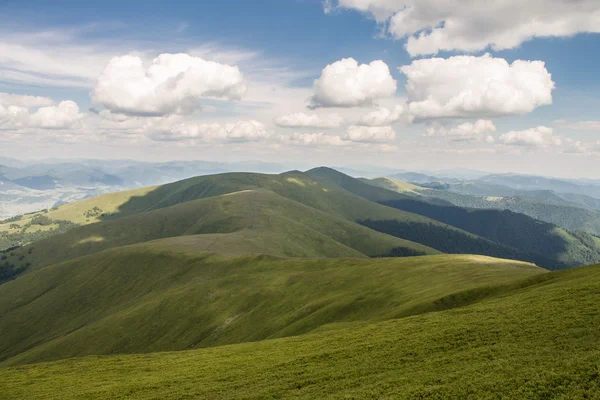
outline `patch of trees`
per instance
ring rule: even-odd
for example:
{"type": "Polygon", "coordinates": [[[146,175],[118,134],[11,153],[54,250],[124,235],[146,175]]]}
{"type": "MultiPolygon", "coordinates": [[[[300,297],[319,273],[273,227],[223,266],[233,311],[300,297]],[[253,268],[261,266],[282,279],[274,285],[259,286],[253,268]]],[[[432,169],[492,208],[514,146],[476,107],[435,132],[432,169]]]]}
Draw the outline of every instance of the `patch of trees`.
{"type": "Polygon", "coordinates": [[[103,216],[105,215],[102,209],[96,206],[84,212],[84,216],[89,219],[89,218],[100,217],[98,216],[103,216]]]}
{"type": "Polygon", "coordinates": [[[447,191],[430,191],[427,194],[437,199],[442,199],[450,203],[455,206],[471,208],[486,209],[508,210],[516,213],[520,213],[545,222],[557,225],[570,230],[580,230],[594,234],[600,234],[600,214],[596,211],[565,205],[556,204],[542,200],[520,196],[506,197],[501,198],[491,201],[484,197],[465,195],[447,191]]]}
{"type": "Polygon", "coordinates": [[[14,279],[19,275],[25,271],[30,265],[30,263],[26,263],[17,267],[17,266],[7,261],[3,262],[5,263],[0,263],[0,284],[1,284],[14,279]]]}
{"type": "Polygon", "coordinates": [[[428,254],[411,248],[403,247],[397,247],[392,249],[385,255],[378,256],[375,258],[390,257],[404,257],[423,256],[428,254]]]}
{"type": "MultiPolygon", "coordinates": [[[[21,230],[17,232],[0,232],[0,250],[10,248],[21,246],[33,242],[40,240],[59,234],[64,233],[79,225],[69,221],[59,220],[50,220],[52,225],[57,225],[57,227],[53,229],[43,231],[41,230],[33,232],[27,232],[27,229],[34,224],[31,222],[23,226],[21,230]]],[[[47,223],[47,221],[41,220],[42,224],[47,223]]],[[[48,218],[45,216],[41,216],[39,217],[48,218]]]]}
{"type": "Polygon", "coordinates": [[[48,217],[44,215],[35,215],[31,220],[31,225],[49,226],[50,225],[54,224],[54,221],[48,217]]]}
{"type": "Polygon", "coordinates": [[[450,228],[431,223],[408,222],[395,220],[365,220],[358,223],[380,232],[428,246],[449,254],[476,254],[532,262],[539,266],[550,269],[561,269],[573,266],[542,254],[521,250],[480,237],[475,237],[463,232],[450,228]]]}
{"type": "Polygon", "coordinates": [[[552,258],[556,257],[565,251],[568,244],[565,239],[555,233],[555,225],[533,219],[525,215],[503,210],[477,210],[451,206],[440,206],[414,200],[396,200],[382,203],[395,208],[425,216],[485,238],[500,244],[531,253],[544,254],[552,258]]]}

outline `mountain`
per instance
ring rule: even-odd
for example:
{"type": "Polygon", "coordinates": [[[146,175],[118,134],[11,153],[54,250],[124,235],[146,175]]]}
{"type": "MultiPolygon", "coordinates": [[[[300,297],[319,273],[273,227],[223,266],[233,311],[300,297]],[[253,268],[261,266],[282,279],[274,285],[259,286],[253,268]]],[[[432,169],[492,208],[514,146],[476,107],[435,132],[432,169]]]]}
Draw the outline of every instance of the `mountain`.
{"type": "Polygon", "coordinates": [[[65,205],[44,213],[33,214],[19,221],[6,223],[0,226],[6,244],[17,244],[27,238],[22,234],[32,228],[36,240],[47,237],[31,246],[16,250],[9,261],[13,271],[25,268],[38,268],[113,247],[172,237],[195,235],[214,235],[198,241],[201,249],[210,237],[213,249],[234,247],[234,243],[253,243],[238,247],[247,253],[259,253],[290,257],[308,257],[373,256],[401,256],[427,254],[434,252],[478,254],[533,262],[546,268],[557,269],[586,264],[600,261],[598,239],[582,233],[570,233],[550,224],[542,224],[523,215],[498,212],[475,213],[461,208],[447,208],[447,202],[415,201],[413,197],[378,187],[328,168],[318,168],[303,173],[295,171],[277,175],[232,173],[198,177],[131,193],[111,194],[88,200],[84,204],[65,205]],[[63,233],[70,222],[85,225],[63,233]],[[338,234],[342,225],[347,238],[355,238],[352,243],[338,234]],[[272,211],[262,206],[268,201],[274,204],[272,211]],[[52,235],[52,227],[59,228],[60,235],[52,235]],[[470,218],[465,224],[460,220],[465,214],[470,218]],[[315,233],[325,235],[315,243],[315,233]],[[482,223],[487,229],[478,229],[482,223]]]}
{"type": "Polygon", "coordinates": [[[418,214],[489,240],[489,242],[466,242],[452,232],[401,221],[394,221],[370,217],[358,221],[373,229],[432,247],[447,253],[475,253],[530,261],[549,269],[557,269],[600,262],[600,238],[581,232],[569,232],[552,224],[544,223],[522,214],[496,210],[476,210],[452,206],[446,201],[434,197],[426,198],[412,195],[408,192],[395,192],[379,187],[369,190],[369,183],[349,177],[329,168],[319,168],[306,172],[312,178],[381,204],[414,214],[418,214]],[[495,248],[489,246],[490,242],[495,244],[495,248]]]}
{"type": "Polygon", "coordinates": [[[514,174],[497,174],[485,176],[479,179],[483,183],[508,186],[516,189],[535,190],[549,190],[560,193],[572,193],[590,196],[596,198],[600,198],[600,186],[593,184],[584,184],[567,180],[537,176],[514,174]]]}
{"type": "Polygon", "coordinates": [[[395,179],[412,183],[420,184],[431,183],[444,182],[444,179],[438,177],[415,172],[401,172],[403,173],[390,174],[389,177],[395,179]]]}
{"type": "Polygon", "coordinates": [[[378,321],[413,315],[439,308],[437,300],[457,292],[544,274],[544,270],[530,264],[475,256],[438,256],[386,259],[283,259],[265,256],[223,257],[204,253],[192,243],[167,240],[117,248],[34,271],[0,287],[0,363],[4,366],[97,354],[132,353],[180,350],[303,334],[330,323],[378,321]]]}
{"type": "MultiPolygon", "coordinates": [[[[434,302],[440,311],[380,322],[348,322],[329,324],[306,335],[222,347],[175,352],[76,358],[55,362],[0,369],[3,392],[6,398],[49,399],[100,399],[125,397],[135,399],[173,398],[185,396],[192,398],[422,398],[594,398],[600,388],[597,360],[600,355],[597,296],[600,286],[600,265],[532,276],[516,282],[469,289],[445,296],[434,302]]],[[[247,319],[246,313],[234,319],[230,313],[223,313],[219,332],[228,332],[247,319]]],[[[184,307],[175,315],[187,315],[186,311],[198,312],[198,307],[184,307]]],[[[123,340],[123,344],[134,346],[140,342],[123,340]]],[[[190,292],[189,284],[183,286],[180,292],[190,292]]],[[[87,345],[101,346],[102,342],[88,342],[87,345]]],[[[74,347],[71,352],[85,351],[74,347]]]]}
{"type": "Polygon", "coordinates": [[[448,190],[437,190],[418,186],[389,178],[378,178],[370,180],[364,180],[364,182],[411,196],[419,201],[437,202],[441,204],[451,205],[468,208],[507,210],[526,215],[541,221],[547,222],[569,230],[585,232],[600,236],[600,212],[595,210],[572,206],[570,202],[564,201],[548,200],[536,197],[518,196],[477,196],[461,194],[448,190]]]}

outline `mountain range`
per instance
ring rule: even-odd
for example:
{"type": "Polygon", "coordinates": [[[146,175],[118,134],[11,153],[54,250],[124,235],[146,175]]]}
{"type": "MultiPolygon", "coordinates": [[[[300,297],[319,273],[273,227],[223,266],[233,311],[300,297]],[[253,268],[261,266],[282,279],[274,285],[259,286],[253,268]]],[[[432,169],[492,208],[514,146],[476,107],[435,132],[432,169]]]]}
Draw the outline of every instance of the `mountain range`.
{"type": "Polygon", "coordinates": [[[278,398],[283,392],[302,398],[321,398],[336,393],[351,397],[369,397],[398,392],[398,397],[456,397],[500,393],[521,397],[525,392],[543,396],[545,390],[563,390],[567,398],[574,393],[591,394],[600,383],[594,374],[598,338],[595,299],[600,283],[599,267],[587,265],[600,263],[600,238],[506,209],[464,207],[452,203],[476,201],[476,197],[427,188],[389,178],[359,179],[330,168],[323,167],[302,171],[294,170],[276,174],[232,172],[193,177],[166,184],[104,194],[11,218],[0,225],[0,373],[2,392],[10,398],[160,398],[168,386],[194,398],[278,398]],[[460,384],[448,365],[460,366],[460,384]],[[549,373],[560,367],[561,380],[549,373]],[[69,382],[83,382],[74,389],[69,382]]]}

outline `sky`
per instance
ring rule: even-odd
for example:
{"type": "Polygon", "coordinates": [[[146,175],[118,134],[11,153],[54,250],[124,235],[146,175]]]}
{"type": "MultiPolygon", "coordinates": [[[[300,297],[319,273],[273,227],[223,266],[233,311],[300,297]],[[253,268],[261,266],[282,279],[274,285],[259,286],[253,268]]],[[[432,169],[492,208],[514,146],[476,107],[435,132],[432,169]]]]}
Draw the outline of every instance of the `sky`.
{"type": "Polygon", "coordinates": [[[467,168],[495,172],[513,172],[568,177],[600,178],[600,92],[600,3],[596,0],[555,0],[549,8],[547,0],[498,0],[492,3],[470,0],[317,0],[128,1],[83,2],[79,1],[2,0],[0,10],[0,155],[24,159],[61,158],[133,159],[150,161],[197,160],[234,162],[248,160],[307,165],[373,165],[416,170],[467,168]]]}

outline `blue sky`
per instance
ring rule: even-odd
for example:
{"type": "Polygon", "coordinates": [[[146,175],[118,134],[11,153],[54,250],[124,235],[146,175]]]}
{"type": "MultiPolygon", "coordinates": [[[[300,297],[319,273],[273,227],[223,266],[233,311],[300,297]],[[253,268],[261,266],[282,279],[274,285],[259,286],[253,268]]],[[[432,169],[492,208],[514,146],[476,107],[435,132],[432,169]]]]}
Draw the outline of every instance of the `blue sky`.
{"type": "Polygon", "coordinates": [[[100,4],[77,1],[5,1],[0,4],[0,93],[0,155],[28,158],[64,156],[101,158],[266,160],[318,164],[377,164],[401,168],[437,169],[463,167],[494,171],[597,177],[594,170],[600,151],[600,81],[597,77],[600,40],[600,6],[589,0],[556,2],[554,12],[538,0],[521,10],[516,0],[498,0],[496,10],[470,10],[459,1],[371,0],[284,0],[196,2],[132,1],[105,1],[100,4]],[[160,54],[180,87],[142,78],[160,54]],[[131,61],[140,62],[137,84],[130,79],[131,61]],[[529,64],[513,68],[515,60],[544,61],[544,67],[529,64]],[[217,63],[217,72],[207,73],[206,61],[217,63]],[[412,76],[398,70],[401,66],[412,66],[412,76]],[[434,58],[442,59],[439,69],[430,69],[434,58]],[[108,65],[116,56],[120,63],[108,72],[108,65]],[[187,54],[187,58],[168,58],[174,54],[187,54]],[[381,59],[388,71],[373,63],[381,59]]]}

